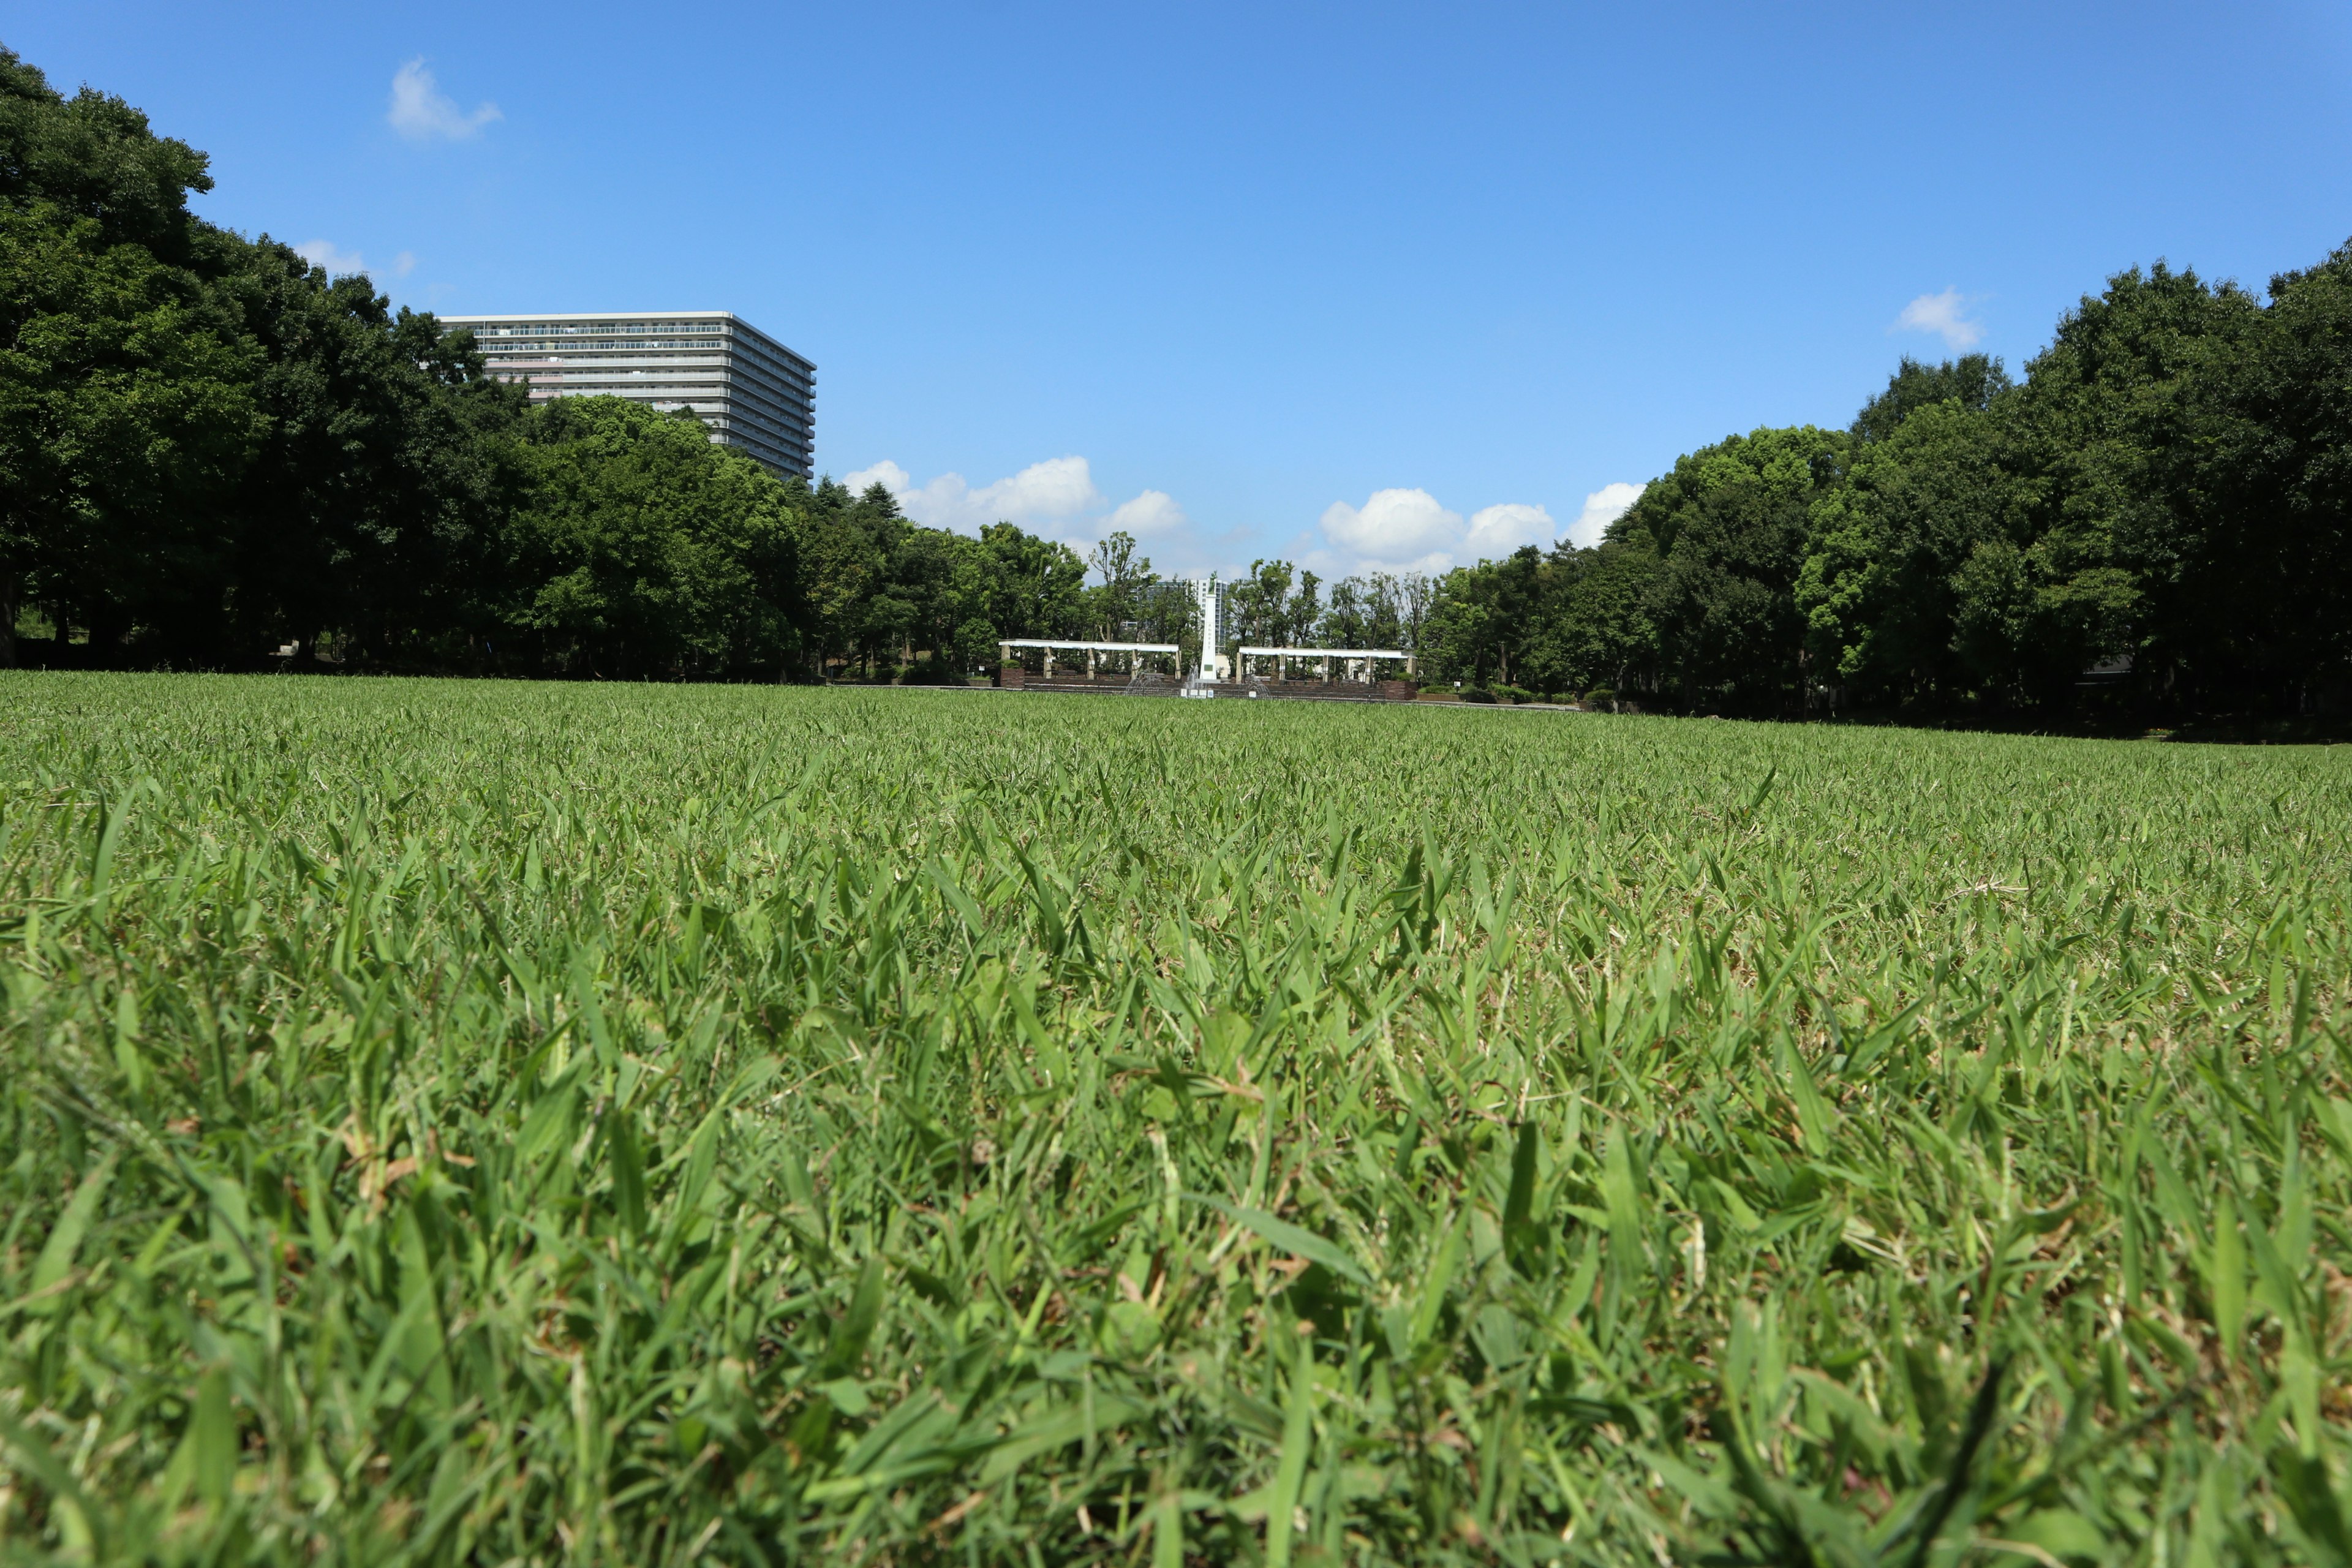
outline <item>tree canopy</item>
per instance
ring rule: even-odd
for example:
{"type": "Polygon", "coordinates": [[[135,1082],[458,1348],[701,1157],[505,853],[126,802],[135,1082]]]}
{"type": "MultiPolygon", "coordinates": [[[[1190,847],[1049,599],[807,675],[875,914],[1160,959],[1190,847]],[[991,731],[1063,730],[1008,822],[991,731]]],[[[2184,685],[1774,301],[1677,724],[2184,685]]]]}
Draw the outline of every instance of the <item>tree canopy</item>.
{"type": "Polygon", "coordinates": [[[2119,697],[2144,711],[2291,713],[2352,705],[2352,245],[2313,268],[2273,277],[2265,296],[2162,264],[2119,272],[2067,314],[2020,380],[1982,354],[1929,365],[1906,357],[1844,432],[1766,427],[1696,449],[1651,484],[1595,549],[1569,545],[1454,570],[1441,582],[1429,663],[1440,676],[1526,680],[1555,692],[1604,688],[1673,708],[1768,716],[1860,710],[1927,715],[2060,714],[2119,697]]]}
{"type": "Polygon", "coordinates": [[[68,100],[16,55],[0,49],[0,664],[16,662],[20,628],[37,637],[21,651],[47,661],[245,668],[287,647],[348,665],[611,677],[774,679],[914,666],[945,679],[976,668],[1001,637],[1058,635],[1168,612],[1131,538],[1098,547],[1099,588],[1075,550],[1000,521],[974,538],[911,523],[886,490],[781,479],[710,439],[698,421],[614,398],[564,399],[530,407],[521,390],[488,377],[467,333],[388,302],[363,276],[331,277],[269,237],[247,238],[192,216],[186,198],[212,187],[205,154],[153,132],[139,110],[88,89],[68,100]]]}
{"type": "MultiPolygon", "coordinates": [[[[187,204],[213,185],[206,158],[120,100],[86,88],[69,98],[0,48],[0,660],[250,668],[278,654],[356,667],[630,678],[963,679],[1009,637],[1196,643],[1193,602],[1121,533],[1079,551],[1000,521],[967,536],[911,521],[887,489],[777,477],[677,416],[609,398],[541,405],[488,374],[468,334],[387,301],[363,276],[331,277],[281,244],[208,225],[187,204]]],[[[1798,425],[1733,434],[1681,456],[1591,548],[1564,542],[1427,576],[1374,571],[1330,582],[1288,560],[1258,559],[1225,593],[1230,646],[1385,647],[1420,655],[1425,677],[1769,717],[1862,710],[1923,715],[2056,714],[2121,695],[2146,710],[2297,712],[2352,700],[2352,246],[2253,290],[2162,263],[2119,271],[2067,313],[2019,377],[1983,353],[1930,363],[1906,357],[1843,430],[1798,425]]]]}

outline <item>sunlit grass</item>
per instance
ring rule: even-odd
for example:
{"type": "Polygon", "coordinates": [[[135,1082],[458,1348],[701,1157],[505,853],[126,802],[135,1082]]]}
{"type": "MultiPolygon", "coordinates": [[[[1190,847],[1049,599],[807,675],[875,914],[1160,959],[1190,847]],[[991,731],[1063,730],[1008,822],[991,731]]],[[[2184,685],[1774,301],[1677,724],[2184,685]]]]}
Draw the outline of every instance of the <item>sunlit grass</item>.
{"type": "Polygon", "coordinates": [[[1131,1563],[2344,1561],[2352,1127],[2344,1071],[2352,750],[2223,749],[1422,708],[1126,701],[995,694],[73,676],[0,677],[0,1553],[17,1560],[344,1563],[1131,1563]]]}

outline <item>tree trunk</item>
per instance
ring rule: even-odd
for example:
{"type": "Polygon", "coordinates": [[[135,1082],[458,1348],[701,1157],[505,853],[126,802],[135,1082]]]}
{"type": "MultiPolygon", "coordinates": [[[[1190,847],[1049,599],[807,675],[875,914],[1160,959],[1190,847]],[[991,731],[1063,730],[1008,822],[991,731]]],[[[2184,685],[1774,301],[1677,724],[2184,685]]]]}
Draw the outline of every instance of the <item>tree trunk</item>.
{"type": "Polygon", "coordinates": [[[16,624],[19,604],[19,583],[13,570],[0,569],[0,668],[14,668],[16,665],[16,624]]]}

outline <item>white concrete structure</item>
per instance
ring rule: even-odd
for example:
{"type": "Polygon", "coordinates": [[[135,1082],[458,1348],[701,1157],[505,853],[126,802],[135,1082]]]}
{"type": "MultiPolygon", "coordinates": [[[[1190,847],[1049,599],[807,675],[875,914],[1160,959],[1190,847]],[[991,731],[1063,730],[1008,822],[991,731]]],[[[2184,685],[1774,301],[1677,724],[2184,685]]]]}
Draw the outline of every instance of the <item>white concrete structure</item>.
{"type": "Polygon", "coordinates": [[[1013,648],[1039,648],[1046,651],[1048,673],[1051,668],[1051,655],[1056,651],[1084,651],[1087,656],[1087,675],[1092,679],[1097,673],[1101,655],[1108,653],[1180,655],[1179,645],[1103,641],[1028,638],[1016,638],[999,641],[1001,662],[1010,663],[1013,648]]]}
{"type": "Polygon", "coordinates": [[[1276,662],[1276,679],[1286,679],[1288,661],[1293,658],[1319,660],[1321,680],[1332,680],[1332,660],[1340,660],[1344,679],[1358,679],[1349,666],[1361,665],[1361,679],[1371,680],[1375,661],[1384,660],[1403,661],[1408,678],[1414,672],[1414,658],[1398,650],[1244,647],[1238,648],[1238,658],[1244,662],[1251,658],[1273,658],[1276,662]]]}

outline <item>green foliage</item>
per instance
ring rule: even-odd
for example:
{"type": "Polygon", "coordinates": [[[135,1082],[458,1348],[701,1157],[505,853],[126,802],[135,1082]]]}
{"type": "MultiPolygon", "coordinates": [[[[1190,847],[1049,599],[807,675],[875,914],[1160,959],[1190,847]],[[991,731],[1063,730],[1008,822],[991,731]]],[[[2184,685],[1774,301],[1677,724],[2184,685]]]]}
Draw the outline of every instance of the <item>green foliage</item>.
{"type": "Polygon", "coordinates": [[[291,639],[309,647],[332,636],[352,654],[382,664],[446,658],[444,639],[485,635],[500,624],[505,536],[524,491],[515,447],[524,393],[488,378],[467,334],[446,333],[433,316],[394,308],[362,276],[329,279],[282,245],[221,240],[229,251],[212,292],[239,321],[259,366],[253,389],[267,431],[227,514],[213,525],[231,552],[218,573],[184,582],[177,595],[136,605],[151,648],[189,663],[236,662],[235,652],[291,639]]]}
{"type": "Polygon", "coordinates": [[[2034,500],[2027,538],[2018,542],[2026,599],[2005,612],[2029,629],[2010,650],[2021,687],[2049,690],[2102,655],[2130,652],[2154,662],[2185,652],[2215,581],[2202,571],[2235,521],[2210,508],[2199,467],[2222,411],[2212,367],[2237,355],[2262,321],[2258,303],[2232,284],[2215,287],[2159,264],[2148,272],[2123,272],[2062,321],[2052,346],[2028,364],[2025,383],[2001,410],[2034,500]]]}
{"type": "Polygon", "coordinates": [[[67,100],[14,56],[0,49],[0,663],[12,662],[19,597],[39,604],[53,625],[80,626],[98,658],[246,663],[280,638],[312,643],[322,630],[376,651],[465,630],[484,614],[475,593],[492,560],[483,542],[507,499],[499,456],[520,395],[484,381],[478,359],[425,316],[397,312],[360,277],[331,281],[282,246],[219,230],[186,212],[187,194],[212,188],[201,153],[152,133],[138,110],[88,89],[67,100]]]}
{"type": "Polygon", "coordinates": [[[99,225],[98,244],[103,248],[129,243],[148,247],[167,264],[186,262],[200,227],[186,209],[187,194],[213,190],[205,155],[177,140],[153,136],[144,114],[118,99],[84,86],[70,100],[53,89],[42,72],[0,46],[0,204],[22,212],[43,201],[54,205],[68,221],[86,220],[99,225]]]}
{"type": "Polygon", "coordinates": [[[1649,486],[1612,531],[1629,542],[1640,540],[1658,563],[1646,600],[1662,664],[1690,701],[1729,704],[1744,710],[1772,715],[1803,710],[1805,630],[1793,592],[1811,539],[1811,508],[1842,482],[1847,437],[1805,426],[1736,436],[1678,460],[1673,471],[1649,486]]]}
{"type": "Polygon", "coordinates": [[[198,279],[134,244],[106,242],[104,224],[38,199],[24,206],[0,205],[0,643],[10,642],[20,594],[77,606],[87,625],[119,619],[121,607],[176,594],[186,576],[215,574],[222,544],[207,523],[226,504],[267,427],[253,388],[253,348],[211,310],[198,279]]]}
{"type": "Polygon", "coordinates": [[[558,399],[533,409],[524,426],[522,467],[530,498],[515,532],[519,622],[540,638],[552,663],[602,675],[781,670],[792,646],[786,610],[796,580],[795,526],[783,487],[752,458],[711,444],[700,421],[689,413],[664,414],[622,398],[558,399]]]}
{"type": "Polygon", "coordinates": [[[2347,753],[1485,713],[1445,705],[1100,704],[908,692],[10,674],[0,700],[0,1558],[112,1563],[2318,1563],[2341,1551],[2347,1492],[2352,1087],[2347,753]]]}
{"type": "MultiPolygon", "coordinates": [[[[910,522],[885,489],[770,481],[686,446],[682,430],[608,413],[525,422],[523,389],[488,379],[468,337],[390,303],[362,277],[330,278],[268,237],[250,241],[192,216],[188,195],[212,188],[205,158],[120,100],[87,89],[69,99],[0,48],[0,661],[251,668],[279,650],[353,668],[958,681],[988,662],[1000,638],[1087,634],[1197,647],[1192,599],[1115,534],[1092,557],[999,521],[972,539],[910,522]],[[51,634],[20,651],[18,626],[51,634]]],[[[1765,427],[1692,451],[1652,484],[1596,549],[1526,550],[1428,579],[1376,572],[1327,584],[1289,561],[1260,560],[1226,595],[1232,644],[1391,647],[1420,656],[1434,678],[1563,690],[1603,686],[1671,710],[1790,717],[1853,710],[2066,718],[2092,672],[2120,720],[2352,711],[2352,246],[2272,281],[2267,299],[2162,265],[2118,273],[2069,313],[2014,384],[1999,360],[1904,361],[1846,431],[1765,427]]]]}
{"type": "Polygon", "coordinates": [[[986,602],[992,620],[1000,626],[1025,628],[1013,636],[1076,637],[1086,626],[1085,563],[1069,545],[1027,534],[1011,522],[999,521],[982,529],[979,555],[984,574],[986,602]]]}
{"type": "Polygon", "coordinates": [[[1812,543],[1800,574],[1795,603],[1806,618],[1806,647],[1821,668],[1862,700],[1885,705],[1950,703],[1974,689],[1978,672],[1963,662],[1956,618],[1958,574],[1981,547],[2005,548],[2026,533],[2021,487],[2003,460],[2003,429],[1956,399],[1917,408],[1887,436],[1859,449],[1845,483],[1821,498],[1811,510],[1812,543]]]}
{"type": "Polygon", "coordinates": [[[2162,265],[2119,273],[2069,314],[2019,384],[1981,354],[1932,367],[1906,358],[1844,437],[1808,428],[1758,431],[1693,452],[1647,489],[1597,550],[1559,549],[1454,571],[1444,582],[1429,653],[1438,672],[1479,679],[1515,664],[1551,689],[1605,683],[1683,707],[1789,716],[1845,707],[1932,713],[2067,712],[2094,663],[2127,672],[2127,696],[2149,718],[2218,710],[2345,711],[2352,700],[2352,473],[2342,434],[2352,427],[2352,246],[2314,268],[2273,279],[2269,301],[2162,265]]]}
{"type": "Polygon", "coordinates": [[[2228,414],[2201,441],[2200,486],[2223,521],[2193,570],[2200,585],[2200,616],[2179,629],[2184,660],[2219,689],[2305,686],[2352,663],[2352,619],[2340,612],[2352,598],[2352,244],[2311,268],[2274,276],[2258,330],[2220,366],[2218,401],[2228,414]]]}
{"type": "Polygon", "coordinates": [[[1558,593],[1553,579],[1561,568],[1530,545],[1504,560],[1458,571],[1448,577],[1446,592],[1434,608],[1423,646],[1435,668],[1458,674],[1481,686],[1489,677],[1507,682],[1516,668],[1524,677],[1528,671],[1530,644],[1543,630],[1542,604],[1558,593]]]}
{"type": "Polygon", "coordinates": [[[1315,572],[1297,570],[1291,562],[1277,560],[1254,560],[1248,575],[1234,582],[1228,595],[1223,629],[1228,648],[1243,646],[1314,647],[1325,615],[1320,595],[1321,580],[1315,572]]]}
{"type": "Polygon", "coordinates": [[[1998,395],[2014,385],[2000,360],[1978,353],[1930,366],[1906,354],[1885,390],[1863,407],[1849,432],[1857,447],[1889,438],[1913,413],[1953,402],[1972,412],[1985,412],[1998,395]]]}

